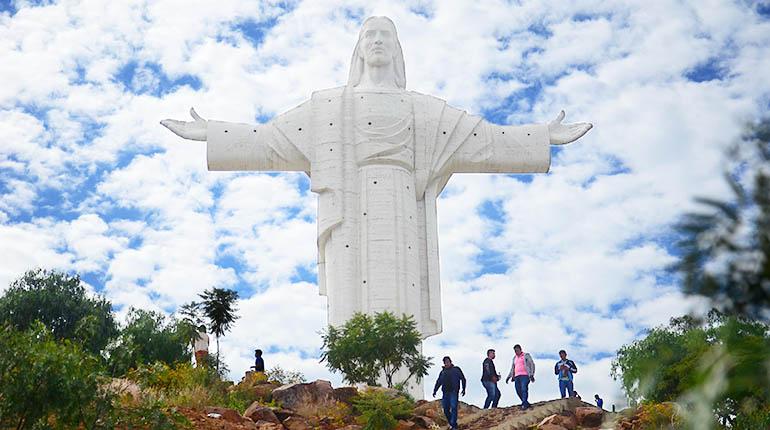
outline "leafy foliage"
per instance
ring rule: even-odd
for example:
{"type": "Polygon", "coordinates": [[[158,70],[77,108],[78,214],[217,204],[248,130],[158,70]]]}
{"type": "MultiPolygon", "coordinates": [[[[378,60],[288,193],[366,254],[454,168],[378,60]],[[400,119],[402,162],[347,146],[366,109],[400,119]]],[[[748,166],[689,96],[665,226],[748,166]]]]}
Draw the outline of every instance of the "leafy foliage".
{"type": "Polygon", "coordinates": [[[161,362],[170,365],[188,361],[191,355],[191,346],[189,340],[191,327],[183,322],[171,320],[156,312],[137,309],[131,309],[128,314],[126,326],[121,330],[120,335],[116,343],[111,346],[109,353],[109,364],[110,372],[114,375],[123,375],[132,369],[137,369],[140,365],[161,362]]]}
{"type": "Polygon", "coordinates": [[[730,156],[732,168],[726,179],[733,192],[732,198],[724,201],[706,198],[696,199],[705,210],[686,214],[676,227],[681,239],[677,244],[682,258],[671,268],[682,275],[685,292],[704,296],[711,299],[716,307],[726,313],[770,320],[770,119],[766,119],[750,127],[740,143],[734,147],[730,156]]]}
{"type": "Polygon", "coordinates": [[[205,316],[209,321],[210,330],[216,336],[217,346],[217,368],[219,368],[220,362],[219,355],[220,351],[219,344],[219,338],[227,332],[238,317],[236,314],[237,309],[235,303],[238,298],[238,293],[233,290],[213,287],[206,290],[198,296],[203,300],[198,304],[192,303],[193,307],[199,306],[205,316]]]}
{"type": "Polygon", "coordinates": [[[677,404],[669,402],[663,403],[646,403],[641,405],[637,411],[638,420],[637,422],[639,430],[676,430],[684,428],[684,421],[678,410],[677,404]]]}
{"type": "Polygon", "coordinates": [[[400,395],[394,396],[380,389],[370,389],[361,393],[353,399],[353,404],[355,409],[361,416],[361,421],[364,426],[364,430],[391,430],[397,427],[397,419],[404,419],[411,416],[414,404],[400,395]]]}
{"type": "Polygon", "coordinates": [[[404,315],[399,318],[388,311],[373,316],[357,313],[340,328],[329,326],[323,337],[323,346],[322,361],[326,361],[328,369],[342,372],[346,381],[350,383],[365,383],[373,386],[378,384],[377,379],[383,373],[388,387],[393,387],[393,376],[401,368],[405,368],[410,373],[406,380],[413,377],[419,382],[427,373],[431,359],[422,355],[419,349],[421,337],[413,317],[404,315]]]}
{"type": "Polygon", "coordinates": [[[716,415],[723,424],[731,423],[735,416],[754,411],[758,406],[770,404],[770,388],[767,383],[767,376],[770,371],[770,328],[762,323],[724,315],[713,310],[706,322],[699,322],[691,317],[673,318],[668,327],[659,327],[651,330],[646,337],[621,348],[612,364],[612,377],[620,379],[625,392],[632,401],[644,400],[654,402],[680,401],[697,408],[709,405],[703,413],[693,412],[692,416],[699,415],[701,420],[710,420],[716,415]]]}
{"type": "Polygon", "coordinates": [[[85,429],[101,428],[100,423],[108,416],[112,409],[111,397],[99,389],[102,371],[98,358],[84,351],[80,345],[69,340],[56,341],[51,331],[41,323],[33,323],[27,331],[21,332],[7,325],[0,329],[0,408],[0,427],[23,429],[46,427],[51,420],[64,427],[76,427],[81,424],[85,429]]]}
{"type": "Polygon", "coordinates": [[[296,383],[302,383],[306,382],[306,378],[301,372],[285,370],[281,366],[276,366],[266,371],[265,375],[268,381],[276,383],[282,385],[296,383]]]}
{"type": "Polygon", "coordinates": [[[6,322],[17,329],[23,331],[32,327],[35,321],[40,321],[50,330],[54,339],[67,339],[80,343],[85,350],[98,355],[117,333],[117,325],[111,312],[111,303],[102,297],[89,297],[78,275],[70,276],[62,272],[35,269],[27,272],[20,278],[12,283],[0,300],[0,322],[6,322]]]}

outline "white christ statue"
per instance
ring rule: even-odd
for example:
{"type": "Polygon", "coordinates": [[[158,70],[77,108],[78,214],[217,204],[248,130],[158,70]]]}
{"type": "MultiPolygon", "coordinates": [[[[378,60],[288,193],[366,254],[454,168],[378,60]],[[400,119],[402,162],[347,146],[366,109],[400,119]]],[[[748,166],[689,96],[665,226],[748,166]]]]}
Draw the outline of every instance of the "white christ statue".
{"type": "Polygon", "coordinates": [[[182,138],[207,142],[208,169],[231,171],[305,171],[311,179],[311,190],[318,195],[317,231],[319,292],[328,298],[328,324],[339,326],[357,312],[371,314],[384,311],[413,316],[424,339],[442,331],[436,200],[453,173],[528,173],[547,172],[550,164],[550,145],[567,144],[581,137],[593,126],[588,123],[562,124],[563,110],[549,125],[499,126],[448,105],[442,99],[406,90],[405,65],[394,22],[385,17],[370,17],[364,22],[352,55],[348,85],[314,92],[309,100],[264,124],[243,124],[203,119],[191,108],[192,122],[167,119],[160,123],[182,138]]]}

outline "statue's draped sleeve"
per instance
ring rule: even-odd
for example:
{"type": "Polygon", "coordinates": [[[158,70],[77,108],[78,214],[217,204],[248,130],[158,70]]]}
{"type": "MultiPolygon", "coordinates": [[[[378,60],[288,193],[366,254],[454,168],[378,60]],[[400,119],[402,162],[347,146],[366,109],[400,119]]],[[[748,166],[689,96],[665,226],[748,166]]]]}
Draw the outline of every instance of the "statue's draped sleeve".
{"type": "Polygon", "coordinates": [[[313,153],[311,146],[309,118],[310,112],[310,103],[306,102],[287,112],[277,116],[266,124],[246,124],[209,120],[207,132],[207,155],[208,169],[214,171],[220,170],[233,171],[302,171],[309,172],[313,153]]]}
{"type": "Polygon", "coordinates": [[[424,230],[419,234],[426,238],[426,258],[421,272],[425,280],[422,284],[421,295],[421,330],[424,337],[439,333],[442,329],[439,257],[436,206],[436,200],[453,173],[528,173],[547,172],[550,165],[550,149],[547,125],[501,126],[490,123],[479,117],[449,106],[444,100],[413,92],[412,96],[415,118],[415,167],[416,197],[424,209],[425,222],[420,226],[424,230]]]}

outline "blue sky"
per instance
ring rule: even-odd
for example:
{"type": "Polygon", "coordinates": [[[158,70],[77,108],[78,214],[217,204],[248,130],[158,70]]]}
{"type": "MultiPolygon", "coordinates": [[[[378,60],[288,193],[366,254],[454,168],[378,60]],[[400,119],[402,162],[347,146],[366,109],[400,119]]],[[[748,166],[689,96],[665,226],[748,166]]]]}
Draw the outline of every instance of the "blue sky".
{"type": "MultiPolygon", "coordinates": [[[[130,306],[171,312],[212,285],[234,288],[241,294],[241,319],[221,344],[235,378],[248,367],[253,346],[272,351],[266,361],[339,383],[316,359],[327,305],[316,289],[315,199],[303,174],[206,172],[205,144],[181,140],[157,124],[163,118],[185,119],[191,105],[205,118],[261,123],[307,99],[312,91],[344,84],[360,21],[371,15],[387,15],[395,21],[406,57],[407,87],[502,124],[545,123],[565,108],[568,121],[590,121],[596,126],[583,140],[554,150],[551,172],[545,175],[455,175],[439,201],[444,333],[426,340],[425,353],[435,357],[451,355],[471,380],[468,400],[483,401],[479,365],[487,348],[498,349],[498,368],[506,368],[515,342],[536,356],[540,376],[532,388],[536,400],[557,396],[557,386],[549,371],[558,350],[565,347],[581,369],[575,384],[583,394],[602,393],[609,403],[624,403],[617,384],[608,375],[613,351],[653,326],[704,304],[681,296],[676,281],[663,270],[673,259],[671,225],[697,195],[720,196],[728,192],[721,179],[724,148],[737,139],[745,122],[767,113],[770,91],[770,6],[767,2],[577,1],[550,8],[538,1],[358,1],[78,2],[0,1],[0,236],[0,290],[30,267],[42,266],[80,273],[93,290],[108,297],[122,316],[130,306]]],[[[503,388],[503,405],[516,401],[511,387],[503,388]]]]}

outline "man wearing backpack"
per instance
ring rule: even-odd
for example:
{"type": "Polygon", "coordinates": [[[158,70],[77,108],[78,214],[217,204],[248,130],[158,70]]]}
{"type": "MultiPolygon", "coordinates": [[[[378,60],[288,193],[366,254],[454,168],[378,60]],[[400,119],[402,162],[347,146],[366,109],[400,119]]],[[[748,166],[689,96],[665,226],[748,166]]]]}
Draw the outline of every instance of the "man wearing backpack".
{"type": "Polygon", "coordinates": [[[466,386],[466,380],[462,371],[459,367],[453,365],[450,357],[446,356],[442,358],[444,365],[439,375],[433,390],[433,397],[435,397],[440,386],[442,389],[442,406],[449,425],[452,430],[457,430],[458,407],[459,397],[458,392],[462,386],[462,396],[465,396],[466,386]]]}

